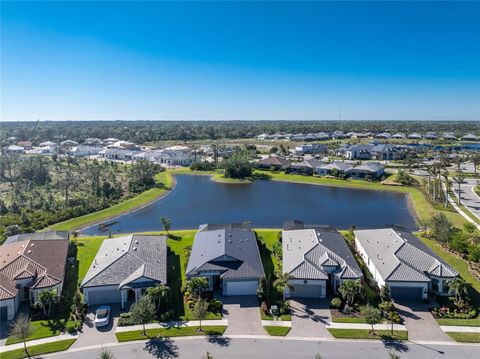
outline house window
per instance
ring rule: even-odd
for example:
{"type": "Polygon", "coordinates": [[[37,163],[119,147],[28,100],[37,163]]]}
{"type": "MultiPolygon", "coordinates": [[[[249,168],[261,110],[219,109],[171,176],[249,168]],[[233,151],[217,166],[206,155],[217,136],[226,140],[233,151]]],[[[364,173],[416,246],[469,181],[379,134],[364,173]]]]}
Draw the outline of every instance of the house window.
{"type": "Polygon", "coordinates": [[[439,283],[438,279],[434,278],[432,278],[432,290],[438,292],[439,284],[439,283]]]}
{"type": "Polygon", "coordinates": [[[448,293],[449,292],[449,288],[450,282],[451,281],[445,280],[443,282],[443,288],[442,288],[444,293],[448,293]]]}

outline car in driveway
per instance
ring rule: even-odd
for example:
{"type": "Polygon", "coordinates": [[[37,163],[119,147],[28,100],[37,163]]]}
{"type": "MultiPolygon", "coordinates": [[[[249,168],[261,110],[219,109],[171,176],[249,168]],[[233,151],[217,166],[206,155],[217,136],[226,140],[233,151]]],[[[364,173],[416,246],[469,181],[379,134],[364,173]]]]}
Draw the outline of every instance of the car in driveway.
{"type": "Polygon", "coordinates": [[[108,325],[110,320],[111,309],[109,305],[106,305],[98,307],[95,313],[95,319],[94,321],[95,327],[103,327],[108,325]]]}

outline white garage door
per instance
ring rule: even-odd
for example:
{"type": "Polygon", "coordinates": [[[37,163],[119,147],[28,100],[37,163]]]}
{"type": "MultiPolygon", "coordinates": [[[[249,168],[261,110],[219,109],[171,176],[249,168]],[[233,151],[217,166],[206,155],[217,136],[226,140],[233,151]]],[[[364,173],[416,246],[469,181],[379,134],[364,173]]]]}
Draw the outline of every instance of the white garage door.
{"type": "Polygon", "coordinates": [[[226,286],[226,291],[224,291],[224,295],[230,296],[241,295],[255,295],[258,287],[258,281],[227,281],[229,282],[224,282],[224,286],[226,286]]]}
{"type": "Polygon", "coordinates": [[[92,306],[94,305],[98,305],[114,303],[121,303],[121,294],[120,290],[116,289],[103,289],[105,290],[95,288],[95,290],[90,290],[84,289],[84,292],[88,291],[88,305],[92,306]]]}

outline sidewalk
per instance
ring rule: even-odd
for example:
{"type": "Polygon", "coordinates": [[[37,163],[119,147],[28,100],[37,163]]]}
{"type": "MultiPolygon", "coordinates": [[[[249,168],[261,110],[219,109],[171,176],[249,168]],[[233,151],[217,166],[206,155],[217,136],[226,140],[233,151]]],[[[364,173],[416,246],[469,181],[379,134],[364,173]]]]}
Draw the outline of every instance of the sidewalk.
{"type": "Polygon", "coordinates": [[[292,322],[290,321],[272,320],[262,320],[262,326],[271,326],[288,327],[292,327],[292,322]]]}
{"type": "MultiPolygon", "coordinates": [[[[49,337],[35,340],[27,341],[27,348],[30,347],[37,345],[45,344],[55,342],[63,340],[73,339],[77,339],[78,334],[63,334],[57,336],[49,337]]],[[[19,342],[21,343],[18,343],[0,347],[0,354],[3,353],[14,350],[18,349],[22,349],[25,347],[24,346],[23,342],[19,342]]]]}
{"type": "Polygon", "coordinates": [[[440,326],[441,330],[445,332],[453,332],[472,333],[480,333],[480,327],[464,326],[440,326]]]}
{"type": "MultiPolygon", "coordinates": [[[[145,329],[157,329],[177,327],[193,327],[201,325],[199,321],[194,320],[192,321],[178,321],[162,323],[151,323],[145,325],[145,329]]],[[[228,320],[223,319],[221,320],[202,320],[202,326],[228,326],[228,320]]],[[[133,325],[129,326],[117,326],[115,333],[142,330],[143,330],[143,325],[133,325]]]]}
{"type": "MultiPolygon", "coordinates": [[[[371,327],[372,328],[370,324],[362,323],[342,323],[328,322],[326,326],[328,330],[329,329],[357,329],[361,330],[364,329],[371,330],[371,327]]],[[[374,325],[375,330],[391,330],[392,325],[388,323],[386,324],[378,324],[374,325]]],[[[403,325],[398,324],[394,324],[393,327],[394,330],[402,331],[406,331],[407,330],[405,326],[403,325]]]]}

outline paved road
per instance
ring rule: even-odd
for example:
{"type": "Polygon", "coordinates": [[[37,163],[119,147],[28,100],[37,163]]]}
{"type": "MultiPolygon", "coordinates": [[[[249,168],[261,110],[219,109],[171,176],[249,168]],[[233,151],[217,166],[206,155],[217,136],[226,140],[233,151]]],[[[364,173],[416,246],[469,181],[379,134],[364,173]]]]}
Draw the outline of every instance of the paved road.
{"type": "MultiPolygon", "coordinates": [[[[466,183],[461,185],[461,191],[460,189],[461,199],[461,203],[470,210],[471,214],[472,213],[480,219],[480,199],[477,194],[473,192],[473,187],[480,183],[480,180],[476,179],[465,179],[466,183]]],[[[454,191],[456,197],[458,194],[457,190],[458,186],[453,181],[454,185],[454,191]]]]}
{"type": "Polygon", "coordinates": [[[327,300],[309,299],[299,299],[295,300],[291,299],[290,304],[292,311],[292,328],[288,335],[291,337],[311,337],[332,338],[326,327],[326,323],[330,321],[330,311],[328,305],[327,300]]]}
{"type": "MultiPolygon", "coordinates": [[[[314,359],[317,352],[325,359],[357,358],[380,359],[388,358],[388,351],[395,349],[402,359],[436,359],[441,358],[472,359],[477,357],[480,345],[444,345],[418,344],[409,342],[392,344],[384,343],[377,341],[335,341],[303,340],[292,340],[273,338],[257,338],[253,339],[239,338],[222,338],[217,342],[211,341],[207,338],[178,338],[152,342],[141,342],[121,344],[107,348],[113,352],[115,358],[128,359],[158,358],[167,359],[173,358],[192,359],[201,359],[208,350],[214,358],[243,359],[288,359],[314,359]]],[[[92,349],[66,352],[44,356],[72,359],[97,358],[101,348],[97,347],[92,349]]]]}
{"type": "Polygon", "coordinates": [[[228,319],[228,326],[225,335],[232,335],[245,334],[247,333],[251,335],[265,335],[266,333],[261,324],[258,300],[257,296],[234,296],[232,297],[223,297],[223,319],[228,319]]]}

